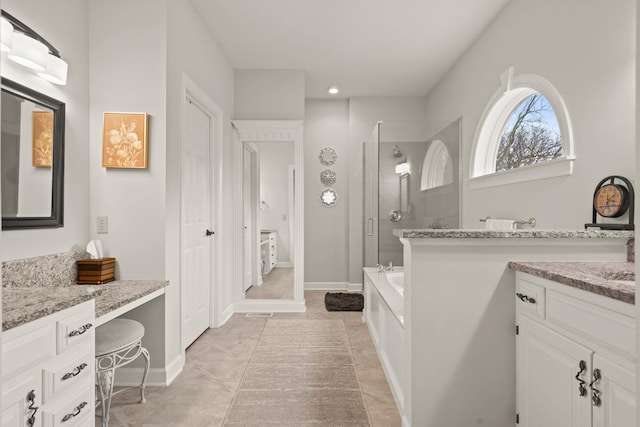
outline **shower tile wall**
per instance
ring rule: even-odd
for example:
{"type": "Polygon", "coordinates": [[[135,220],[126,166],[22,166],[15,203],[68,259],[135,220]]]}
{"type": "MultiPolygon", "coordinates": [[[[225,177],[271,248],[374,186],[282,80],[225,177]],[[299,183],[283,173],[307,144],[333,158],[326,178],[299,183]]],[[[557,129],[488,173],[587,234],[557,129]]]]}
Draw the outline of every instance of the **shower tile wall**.
{"type": "Polygon", "coordinates": [[[381,141],[379,145],[379,199],[378,226],[379,262],[386,266],[390,261],[395,265],[403,265],[402,245],[397,237],[393,236],[393,229],[408,228],[459,228],[459,160],[460,122],[458,119],[427,141],[405,142],[381,141]],[[421,191],[421,180],[424,159],[428,149],[434,141],[440,141],[444,143],[453,162],[453,182],[436,188],[421,191]],[[391,221],[389,213],[393,210],[400,210],[401,175],[395,172],[396,164],[406,160],[411,168],[408,177],[408,204],[403,203],[402,218],[397,222],[391,221]],[[394,158],[394,146],[398,147],[402,155],[394,158]]]}
{"type": "Polygon", "coordinates": [[[394,265],[403,265],[402,245],[397,237],[393,235],[393,229],[404,228],[425,228],[423,215],[425,210],[420,204],[420,171],[427,148],[425,140],[418,142],[381,142],[379,146],[379,226],[378,230],[379,242],[379,262],[387,266],[390,260],[394,265]],[[400,185],[401,175],[395,172],[396,164],[406,160],[410,166],[410,174],[403,179],[408,179],[408,209],[401,211],[402,216],[399,222],[390,221],[390,212],[394,210],[400,210],[400,185]],[[393,157],[394,145],[398,147],[403,156],[393,157]]]}

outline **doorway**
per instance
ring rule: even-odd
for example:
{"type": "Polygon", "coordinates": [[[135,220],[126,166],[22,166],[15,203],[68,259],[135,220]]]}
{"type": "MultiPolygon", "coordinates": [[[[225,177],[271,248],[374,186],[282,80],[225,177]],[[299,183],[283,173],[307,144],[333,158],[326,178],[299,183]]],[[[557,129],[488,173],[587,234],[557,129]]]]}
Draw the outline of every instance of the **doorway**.
{"type": "Polygon", "coordinates": [[[181,300],[181,323],[182,349],[186,348],[207,329],[218,324],[215,319],[221,317],[220,308],[214,305],[220,291],[216,285],[219,273],[217,267],[220,253],[219,242],[216,238],[216,231],[220,216],[220,181],[214,178],[219,170],[222,140],[222,110],[192,81],[183,74],[182,109],[181,178],[180,268],[181,300]]]}
{"type": "Polygon", "coordinates": [[[237,277],[240,285],[236,287],[234,311],[253,312],[297,312],[306,310],[304,303],[303,263],[304,243],[302,180],[303,170],[302,121],[258,121],[242,120],[233,122],[236,131],[234,143],[235,197],[236,237],[237,277]],[[259,272],[257,283],[268,278],[280,281],[286,278],[292,285],[288,293],[283,295],[265,294],[258,298],[253,298],[245,292],[250,269],[259,272]],[[257,163],[252,163],[247,153],[253,149],[257,163]]]}

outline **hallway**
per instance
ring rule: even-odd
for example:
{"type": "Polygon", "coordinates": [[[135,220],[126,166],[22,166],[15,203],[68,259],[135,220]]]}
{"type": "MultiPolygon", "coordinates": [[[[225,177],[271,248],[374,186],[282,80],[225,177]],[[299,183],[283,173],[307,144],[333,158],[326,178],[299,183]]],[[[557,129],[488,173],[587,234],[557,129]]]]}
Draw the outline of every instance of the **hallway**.
{"type": "Polygon", "coordinates": [[[306,291],[305,296],[308,308],[306,313],[276,313],[271,317],[248,317],[244,314],[236,314],[221,328],[208,330],[187,350],[185,369],[168,388],[150,387],[146,390],[147,404],[137,404],[137,389],[131,389],[115,397],[110,416],[110,427],[155,425],[178,426],[217,426],[312,425],[393,427],[402,425],[366,325],[361,322],[361,312],[326,312],[324,305],[324,291],[306,291]],[[299,363],[295,363],[296,356],[306,354],[299,363]]]}

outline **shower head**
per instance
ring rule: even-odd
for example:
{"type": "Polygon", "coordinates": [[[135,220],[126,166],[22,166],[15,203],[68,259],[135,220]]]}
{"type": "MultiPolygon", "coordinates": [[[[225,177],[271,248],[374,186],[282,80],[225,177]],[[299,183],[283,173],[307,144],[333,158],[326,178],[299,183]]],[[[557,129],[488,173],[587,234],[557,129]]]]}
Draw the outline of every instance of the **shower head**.
{"type": "Polygon", "coordinates": [[[402,157],[403,154],[402,153],[397,145],[394,145],[393,148],[393,156],[394,158],[398,158],[402,157]]]}

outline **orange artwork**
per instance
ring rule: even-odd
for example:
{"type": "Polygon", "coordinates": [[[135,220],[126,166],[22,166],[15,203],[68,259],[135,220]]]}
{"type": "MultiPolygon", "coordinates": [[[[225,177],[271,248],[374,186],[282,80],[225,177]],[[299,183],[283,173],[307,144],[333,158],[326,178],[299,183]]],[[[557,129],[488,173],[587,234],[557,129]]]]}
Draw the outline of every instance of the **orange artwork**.
{"type": "Polygon", "coordinates": [[[53,140],[53,112],[47,111],[32,111],[32,165],[35,167],[52,167],[53,140]]]}
{"type": "Polygon", "coordinates": [[[149,115],[146,113],[109,113],[105,112],[103,123],[102,162],[102,166],[106,168],[147,168],[148,156],[148,123],[149,115]]]}

